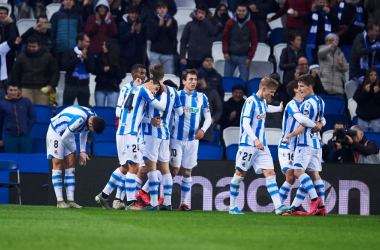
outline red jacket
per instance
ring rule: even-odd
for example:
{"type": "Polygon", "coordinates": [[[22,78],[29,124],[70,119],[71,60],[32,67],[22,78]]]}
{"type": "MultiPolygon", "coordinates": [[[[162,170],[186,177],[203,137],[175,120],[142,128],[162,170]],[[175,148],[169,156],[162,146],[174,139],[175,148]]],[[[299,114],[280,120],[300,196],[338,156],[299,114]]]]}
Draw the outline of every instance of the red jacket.
{"type": "Polygon", "coordinates": [[[88,17],[85,28],[84,32],[90,37],[90,42],[89,51],[93,53],[93,54],[97,54],[102,51],[102,47],[105,40],[114,36],[117,35],[117,28],[114,17],[109,18],[112,20],[109,24],[106,24],[104,20],[106,18],[101,16],[101,23],[99,26],[96,22],[96,16],[95,18],[96,13],[88,17]]]}
{"type": "Polygon", "coordinates": [[[286,27],[293,28],[299,28],[306,29],[310,28],[310,26],[304,24],[301,18],[304,15],[309,11],[311,10],[312,6],[313,0],[287,0],[285,4],[271,19],[274,20],[278,18],[287,13],[288,9],[292,9],[298,12],[298,16],[296,17],[292,17],[292,16],[288,14],[286,20],[286,27]]]}

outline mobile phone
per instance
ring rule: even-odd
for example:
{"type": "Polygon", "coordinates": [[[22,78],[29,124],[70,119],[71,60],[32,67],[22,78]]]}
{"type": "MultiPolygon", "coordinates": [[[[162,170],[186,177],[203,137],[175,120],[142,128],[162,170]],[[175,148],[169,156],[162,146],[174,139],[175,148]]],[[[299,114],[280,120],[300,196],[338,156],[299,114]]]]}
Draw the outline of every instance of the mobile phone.
{"type": "Polygon", "coordinates": [[[317,11],[322,11],[325,6],[323,5],[317,5],[315,6],[317,11]]]}
{"type": "Polygon", "coordinates": [[[41,29],[42,28],[50,29],[51,27],[51,23],[44,23],[41,25],[41,29]]]}

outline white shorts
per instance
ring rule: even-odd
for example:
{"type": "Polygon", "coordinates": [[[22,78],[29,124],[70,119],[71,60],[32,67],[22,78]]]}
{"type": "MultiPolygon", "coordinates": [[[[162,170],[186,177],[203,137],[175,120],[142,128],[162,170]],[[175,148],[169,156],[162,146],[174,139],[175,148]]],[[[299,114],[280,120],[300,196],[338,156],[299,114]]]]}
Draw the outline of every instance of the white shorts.
{"type": "Polygon", "coordinates": [[[287,173],[285,172],[293,169],[294,155],[294,151],[289,149],[279,148],[278,149],[278,157],[281,169],[283,174],[287,173]]]}
{"type": "MultiPolygon", "coordinates": [[[[47,153],[47,158],[49,159],[56,158],[62,160],[63,160],[65,156],[66,156],[72,153],[65,147],[65,146],[62,141],[61,136],[54,131],[51,127],[51,125],[50,125],[48,130],[46,139],[47,153]]],[[[74,134],[70,139],[70,143],[75,149],[76,147],[75,138],[74,134]]]]}
{"type": "Polygon", "coordinates": [[[177,168],[182,167],[187,169],[191,169],[197,166],[197,156],[198,150],[199,140],[187,141],[182,141],[174,139],[170,139],[170,150],[171,154],[170,161],[170,165],[177,168]]]}
{"type": "MultiPolygon", "coordinates": [[[[144,140],[141,139],[137,140],[140,142],[139,145],[140,152],[143,157],[145,150],[145,144],[144,140]]],[[[143,159],[143,158],[142,156],[140,162],[139,167],[146,167],[145,163],[143,159]]]]}
{"type": "Polygon", "coordinates": [[[153,136],[146,135],[144,136],[145,144],[145,151],[141,153],[143,153],[144,159],[147,159],[153,162],[158,162],[156,161],[165,162],[169,162],[170,158],[169,141],[170,140],[164,140],[157,138],[153,136]]]}
{"type": "Polygon", "coordinates": [[[118,156],[120,165],[124,165],[127,163],[140,163],[141,157],[142,159],[141,153],[139,149],[139,145],[137,142],[137,137],[134,135],[129,134],[125,135],[116,135],[116,139],[118,156]]]}
{"type": "Polygon", "coordinates": [[[273,159],[270,152],[269,148],[265,145],[264,150],[260,150],[255,147],[249,146],[239,146],[239,148],[236,157],[236,167],[234,168],[242,170],[246,172],[252,167],[254,168],[256,174],[261,174],[263,169],[274,169],[273,159]]]}
{"type": "Polygon", "coordinates": [[[318,172],[322,171],[322,149],[320,148],[318,149],[307,146],[305,147],[297,147],[295,151],[293,169],[298,169],[302,168],[306,171],[318,171],[318,172]]]}

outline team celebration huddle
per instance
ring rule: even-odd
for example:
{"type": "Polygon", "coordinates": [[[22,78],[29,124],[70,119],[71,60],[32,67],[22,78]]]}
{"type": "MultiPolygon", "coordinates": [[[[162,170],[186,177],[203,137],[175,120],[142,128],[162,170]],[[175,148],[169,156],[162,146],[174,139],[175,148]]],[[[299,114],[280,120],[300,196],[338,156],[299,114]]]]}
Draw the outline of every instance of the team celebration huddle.
{"type": "MultiPolygon", "coordinates": [[[[212,123],[208,101],[206,94],[196,91],[198,82],[196,69],[188,69],[183,72],[181,78],[183,89],[178,91],[178,86],[169,80],[163,81],[164,69],[162,65],[156,64],[150,66],[150,77],[144,82],[139,78],[127,84],[121,89],[116,110],[116,116],[119,120],[116,136],[117,151],[120,165],[111,175],[103,190],[94,199],[105,209],[146,210],[172,210],[172,195],[173,181],[181,167],[181,194],[178,211],[192,211],[188,204],[192,181],[192,169],[197,166],[197,158],[199,141],[212,123]],[[116,188],[116,195],[111,207],[109,196],[116,188]],[[159,188],[161,182],[164,196],[159,198],[159,188]]],[[[264,174],[266,186],[274,205],[276,215],[326,215],[327,211],[324,205],[324,185],[319,174],[322,169],[322,147],[320,131],[325,124],[324,113],[325,104],[319,96],[315,95],[313,89],[315,84],[313,76],[307,74],[287,84],[287,92],[293,98],[284,109],[282,103],[278,106],[268,105],[280,84],[274,79],[266,77],[261,80],[258,91],[247,98],[241,112],[239,148],[236,157],[235,172],[230,184],[230,214],[243,214],[237,206],[240,185],[249,169],[253,168],[256,174],[264,174]],[[278,155],[281,168],[286,180],[279,189],[272,157],[266,142],[265,133],[266,113],[283,112],[282,136],[278,146],[278,155]],[[288,196],[297,178],[301,184],[290,207],[283,205],[288,196]],[[298,208],[308,194],[311,200],[310,211],[304,212],[298,208]]],[[[57,208],[83,208],[74,201],[75,181],[75,163],[78,154],[75,143],[75,134],[79,134],[80,144],[79,165],[85,165],[89,159],[85,149],[88,133],[102,133],[105,127],[105,121],[96,115],[91,109],[75,105],[68,107],[52,118],[47,135],[47,155],[53,164],[52,180],[57,200],[57,208]],[[62,193],[63,183],[66,189],[67,202],[64,201],[62,193]],[[64,182],[62,178],[62,171],[65,170],[64,182]]]]}

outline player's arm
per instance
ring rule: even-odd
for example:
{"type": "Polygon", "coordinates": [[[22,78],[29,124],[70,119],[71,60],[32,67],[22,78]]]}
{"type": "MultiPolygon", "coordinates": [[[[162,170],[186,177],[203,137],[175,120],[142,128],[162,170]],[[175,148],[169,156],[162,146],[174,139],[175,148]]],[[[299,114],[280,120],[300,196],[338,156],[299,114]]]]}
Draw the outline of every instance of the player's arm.
{"type": "Polygon", "coordinates": [[[123,103],[126,95],[127,88],[124,88],[124,87],[120,90],[119,97],[117,102],[116,111],[116,117],[119,117],[120,118],[122,106],[123,103]]]}
{"type": "Polygon", "coordinates": [[[162,120],[161,121],[161,117],[160,116],[156,116],[156,117],[150,119],[149,117],[144,116],[142,120],[143,123],[150,124],[156,127],[160,125],[162,120]]]}
{"type": "Polygon", "coordinates": [[[263,150],[264,148],[263,143],[256,137],[254,132],[250,124],[253,116],[253,113],[255,109],[255,104],[252,100],[248,100],[244,105],[242,112],[243,122],[242,121],[242,126],[244,130],[248,135],[254,141],[255,145],[258,149],[263,150]]]}
{"type": "Polygon", "coordinates": [[[281,102],[279,106],[268,105],[267,108],[266,112],[268,113],[272,113],[281,112],[283,111],[283,102],[281,102]]]}
{"type": "Polygon", "coordinates": [[[82,165],[86,166],[86,161],[91,159],[87,156],[86,149],[86,144],[89,131],[81,133],[80,133],[79,137],[80,141],[80,149],[79,164],[82,165]]]}
{"type": "MultiPolygon", "coordinates": [[[[305,131],[306,127],[305,127],[301,125],[302,126],[300,126],[295,130],[287,136],[286,137],[282,143],[288,143],[292,137],[296,136],[300,134],[305,131]]],[[[315,123],[314,124],[315,126],[315,123]]]]}
{"type": "MultiPolygon", "coordinates": [[[[161,99],[162,100],[158,101],[149,90],[145,88],[141,88],[140,93],[145,100],[151,105],[155,108],[160,109],[158,110],[163,111],[166,109],[167,99],[167,93],[162,91],[161,95],[161,99]]],[[[166,91],[166,87],[165,90],[166,91]]]]}
{"type": "Polygon", "coordinates": [[[70,138],[75,134],[68,128],[66,128],[66,129],[62,136],[61,135],[61,139],[66,148],[72,153],[74,153],[76,150],[76,148],[71,145],[70,140],[70,138]]]}
{"type": "Polygon", "coordinates": [[[76,151],[76,147],[71,145],[70,140],[70,139],[74,134],[77,129],[81,126],[82,126],[85,121],[84,117],[80,116],[74,116],[68,124],[66,129],[61,137],[62,140],[66,148],[72,153],[73,153],[76,151]]]}
{"type": "Polygon", "coordinates": [[[195,139],[199,140],[203,138],[204,134],[210,126],[212,122],[208,101],[207,97],[204,94],[203,97],[203,106],[202,111],[205,118],[205,120],[201,129],[198,130],[195,135],[195,139]]]}
{"type": "Polygon", "coordinates": [[[181,102],[177,91],[175,91],[175,100],[174,107],[173,109],[175,113],[179,116],[183,115],[183,109],[182,104],[181,102]]]}
{"type": "Polygon", "coordinates": [[[294,113],[293,116],[296,120],[299,123],[303,126],[309,128],[314,128],[316,125],[316,123],[312,121],[312,120],[298,112],[296,113],[294,113]]]}

